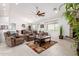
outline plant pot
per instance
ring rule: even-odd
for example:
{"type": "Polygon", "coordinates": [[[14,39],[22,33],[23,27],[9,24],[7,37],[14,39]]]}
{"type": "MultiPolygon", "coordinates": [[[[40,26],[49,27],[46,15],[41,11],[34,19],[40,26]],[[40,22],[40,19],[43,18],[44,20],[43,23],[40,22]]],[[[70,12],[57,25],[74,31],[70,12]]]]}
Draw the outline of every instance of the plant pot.
{"type": "Polygon", "coordinates": [[[77,54],[79,57],[79,43],[78,41],[77,50],[77,54]]]}
{"type": "Polygon", "coordinates": [[[63,36],[61,35],[60,34],[59,39],[63,39],[63,36]]]}

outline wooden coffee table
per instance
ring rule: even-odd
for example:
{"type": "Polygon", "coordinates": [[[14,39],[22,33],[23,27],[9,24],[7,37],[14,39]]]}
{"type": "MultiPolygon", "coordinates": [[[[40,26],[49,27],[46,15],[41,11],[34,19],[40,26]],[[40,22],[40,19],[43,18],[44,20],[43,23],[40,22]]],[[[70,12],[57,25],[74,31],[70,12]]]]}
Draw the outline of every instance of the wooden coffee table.
{"type": "MultiPolygon", "coordinates": [[[[40,47],[41,47],[42,43],[45,43],[45,39],[50,39],[51,42],[51,37],[49,36],[43,36],[41,37],[37,37],[35,38],[37,41],[40,47]]],[[[34,42],[35,44],[35,41],[34,42]]]]}

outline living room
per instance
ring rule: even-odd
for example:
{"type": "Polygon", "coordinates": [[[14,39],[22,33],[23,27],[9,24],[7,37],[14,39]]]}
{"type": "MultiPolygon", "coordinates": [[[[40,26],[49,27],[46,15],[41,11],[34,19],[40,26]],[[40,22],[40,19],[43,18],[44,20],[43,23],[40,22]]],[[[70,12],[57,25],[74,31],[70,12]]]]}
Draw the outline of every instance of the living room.
{"type": "Polygon", "coordinates": [[[47,56],[47,55],[52,56],[63,56],[61,55],[66,56],[64,55],[72,56],[77,55],[76,50],[72,45],[74,44],[74,40],[72,39],[73,35],[70,25],[64,16],[65,8],[65,7],[64,3],[0,3],[0,55],[23,55],[25,56],[30,55],[34,55],[34,56],[38,55],[42,55],[47,56]]]}

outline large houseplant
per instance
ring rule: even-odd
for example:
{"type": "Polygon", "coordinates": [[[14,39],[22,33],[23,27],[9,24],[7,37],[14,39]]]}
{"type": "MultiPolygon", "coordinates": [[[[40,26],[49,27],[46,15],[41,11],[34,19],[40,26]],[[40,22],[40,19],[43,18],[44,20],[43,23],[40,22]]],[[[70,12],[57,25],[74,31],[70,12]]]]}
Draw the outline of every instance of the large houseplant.
{"type": "Polygon", "coordinates": [[[63,39],[63,28],[64,27],[60,26],[60,32],[59,39],[63,39]]]}
{"type": "Polygon", "coordinates": [[[67,19],[69,23],[72,28],[72,29],[75,34],[74,33],[75,37],[74,35],[76,46],[77,44],[77,52],[79,56],[79,20],[78,22],[79,19],[76,17],[79,11],[79,3],[67,3],[65,4],[65,8],[66,12],[65,10],[65,16],[67,19]]]}

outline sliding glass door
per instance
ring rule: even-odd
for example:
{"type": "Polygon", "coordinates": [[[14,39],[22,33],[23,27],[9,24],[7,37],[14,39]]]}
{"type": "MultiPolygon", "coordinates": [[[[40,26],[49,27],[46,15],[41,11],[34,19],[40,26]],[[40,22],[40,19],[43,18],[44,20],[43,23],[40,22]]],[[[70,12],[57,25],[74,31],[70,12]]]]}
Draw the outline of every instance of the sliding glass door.
{"type": "Polygon", "coordinates": [[[50,35],[54,37],[59,36],[59,24],[57,22],[56,24],[50,23],[52,24],[48,24],[48,31],[50,35]]]}

